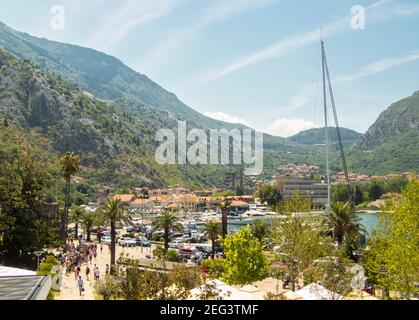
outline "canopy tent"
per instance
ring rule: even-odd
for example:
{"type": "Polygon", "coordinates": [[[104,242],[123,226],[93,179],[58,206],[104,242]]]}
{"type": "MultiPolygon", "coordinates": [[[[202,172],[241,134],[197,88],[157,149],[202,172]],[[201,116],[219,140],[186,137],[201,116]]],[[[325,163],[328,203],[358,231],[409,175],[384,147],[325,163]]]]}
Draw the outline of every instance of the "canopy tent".
{"type": "Polygon", "coordinates": [[[335,292],[329,290],[318,284],[313,283],[295,292],[286,292],[284,295],[290,300],[342,300],[342,296],[335,292]]]}
{"type": "MultiPolygon", "coordinates": [[[[229,285],[221,281],[216,279],[217,280],[210,280],[208,283],[215,285],[217,291],[219,291],[219,295],[223,297],[224,300],[264,300],[264,293],[257,288],[253,286],[247,286],[240,288],[241,287],[236,288],[229,285]]],[[[204,288],[202,286],[191,290],[191,296],[190,300],[196,300],[203,292],[204,288]]]]}

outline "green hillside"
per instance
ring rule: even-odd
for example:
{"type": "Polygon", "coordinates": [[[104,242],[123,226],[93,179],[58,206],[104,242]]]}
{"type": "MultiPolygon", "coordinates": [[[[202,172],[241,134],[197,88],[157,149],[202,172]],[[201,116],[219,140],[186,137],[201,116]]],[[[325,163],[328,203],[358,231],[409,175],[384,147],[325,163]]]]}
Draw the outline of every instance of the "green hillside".
{"type": "MultiPolygon", "coordinates": [[[[325,128],[314,128],[299,133],[293,136],[288,138],[288,140],[299,143],[304,144],[310,145],[323,144],[325,143],[325,128]]],[[[351,145],[358,141],[362,134],[352,130],[344,128],[340,128],[341,135],[344,146],[351,145]]],[[[329,137],[329,141],[333,148],[338,148],[338,143],[337,132],[336,128],[329,128],[328,131],[329,137]]]]}
{"type": "Polygon", "coordinates": [[[351,167],[363,172],[375,174],[385,174],[392,172],[418,171],[419,167],[419,91],[410,96],[393,104],[379,116],[377,120],[349,152],[349,158],[351,167]]]}

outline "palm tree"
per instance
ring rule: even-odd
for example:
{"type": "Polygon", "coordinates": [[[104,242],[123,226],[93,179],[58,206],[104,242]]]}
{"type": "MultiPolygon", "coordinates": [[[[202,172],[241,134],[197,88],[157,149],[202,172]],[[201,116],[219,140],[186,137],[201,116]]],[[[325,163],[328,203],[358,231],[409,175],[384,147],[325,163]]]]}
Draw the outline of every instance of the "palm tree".
{"type": "Polygon", "coordinates": [[[83,225],[85,229],[87,236],[86,240],[89,242],[91,241],[90,237],[92,228],[97,221],[97,214],[94,212],[90,211],[86,211],[84,210],[81,215],[80,217],[80,221],[83,225]]]}
{"type": "Polygon", "coordinates": [[[80,165],[80,160],[79,156],[78,156],[73,153],[69,153],[64,154],[60,159],[61,168],[64,179],[66,180],[65,199],[64,215],[63,222],[63,238],[66,243],[67,240],[69,211],[70,203],[71,179],[76,173],[79,169],[80,165]]]}
{"type": "Polygon", "coordinates": [[[220,202],[219,209],[221,210],[222,218],[222,237],[224,238],[227,236],[228,232],[228,219],[227,214],[228,208],[231,204],[231,201],[225,201],[221,203],[220,202]]]}
{"type": "Polygon", "coordinates": [[[169,241],[170,231],[172,230],[181,231],[183,230],[183,226],[179,223],[179,218],[175,215],[172,213],[168,211],[164,211],[163,214],[157,217],[152,224],[154,228],[159,229],[157,228],[163,229],[164,233],[164,246],[166,253],[169,247],[169,241]]]}
{"type": "Polygon", "coordinates": [[[268,229],[269,229],[265,221],[263,220],[257,220],[251,225],[250,229],[253,236],[258,239],[261,245],[264,239],[267,235],[269,231],[268,229]]]}
{"type": "Polygon", "coordinates": [[[204,225],[203,229],[203,233],[211,240],[212,246],[212,258],[214,258],[215,252],[215,241],[221,233],[222,231],[222,227],[221,223],[213,221],[209,221],[204,225]]]}
{"type": "Polygon", "coordinates": [[[78,228],[81,216],[85,211],[82,207],[78,206],[76,206],[72,211],[71,209],[71,213],[70,217],[71,219],[75,224],[75,237],[78,238],[78,228]]]}
{"type": "Polygon", "coordinates": [[[332,232],[334,238],[335,238],[340,246],[346,238],[357,234],[361,231],[365,230],[360,222],[360,218],[356,214],[350,202],[342,203],[344,202],[336,202],[330,206],[330,210],[328,210],[325,222],[329,232],[332,232]]]}
{"type": "Polygon", "coordinates": [[[111,229],[111,274],[115,273],[114,272],[114,268],[116,260],[116,225],[119,223],[132,223],[127,213],[126,207],[121,201],[117,199],[112,198],[103,203],[99,211],[100,222],[104,225],[109,225],[110,223],[111,229]]]}

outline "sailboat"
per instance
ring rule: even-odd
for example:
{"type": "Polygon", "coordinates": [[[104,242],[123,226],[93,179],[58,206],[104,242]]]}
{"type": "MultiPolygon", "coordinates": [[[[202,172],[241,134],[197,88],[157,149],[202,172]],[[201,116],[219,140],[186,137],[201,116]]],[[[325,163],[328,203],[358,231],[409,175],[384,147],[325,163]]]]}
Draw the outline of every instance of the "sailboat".
{"type": "Polygon", "coordinates": [[[339,146],[345,177],[346,182],[349,189],[350,199],[352,203],[352,190],[350,184],[347,166],[340,129],[336,108],[335,100],[332,85],[327,59],[324,41],[321,39],[322,62],[323,96],[324,106],[325,128],[326,169],[327,185],[327,201],[326,210],[330,210],[331,200],[331,187],[330,170],[329,147],[329,135],[328,114],[327,95],[327,91],[329,92],[330,100],[333,111],[334,118],[336,127],[336,130],[339,146]],[[327,79],[327,85],[325,84],[327,79]]]}

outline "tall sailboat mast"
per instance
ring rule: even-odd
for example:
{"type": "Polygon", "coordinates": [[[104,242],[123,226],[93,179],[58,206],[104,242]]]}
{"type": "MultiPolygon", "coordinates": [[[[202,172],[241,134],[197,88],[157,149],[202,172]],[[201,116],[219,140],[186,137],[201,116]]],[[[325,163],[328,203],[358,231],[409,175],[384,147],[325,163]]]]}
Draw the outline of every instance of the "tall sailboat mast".
{"type": "Polygon", "coordinates": [[[327,208],[330,208],[331,202],[331,186],[330,175],[329,152],[329,144],[328,121],[327,103],[326,80],[326,61],[324,43],[322,39],[321,41],[322,55],[322,60],[323,82],[323,88],[324,104],[325,126],[325,138],[326,160],[326,165],[327,187],[327,208]]]}

